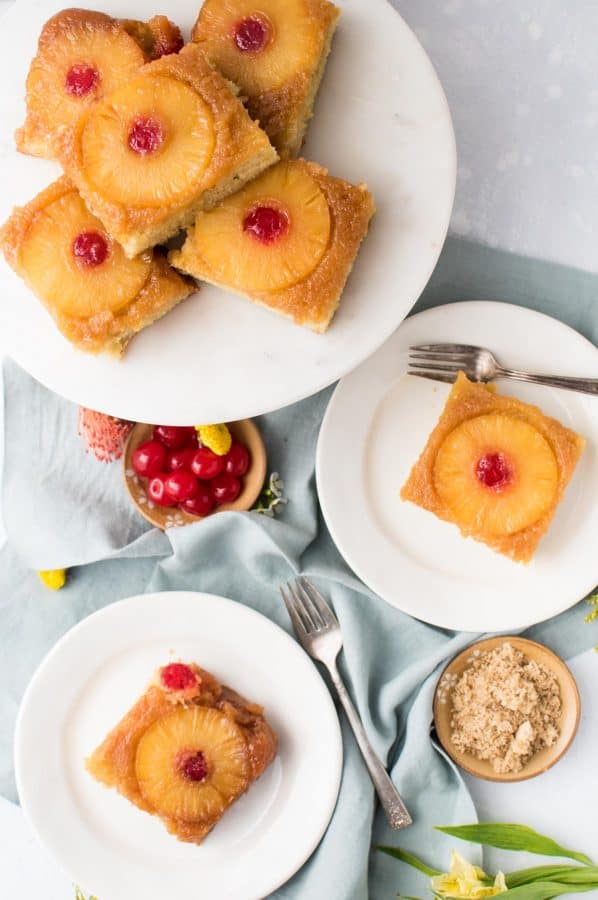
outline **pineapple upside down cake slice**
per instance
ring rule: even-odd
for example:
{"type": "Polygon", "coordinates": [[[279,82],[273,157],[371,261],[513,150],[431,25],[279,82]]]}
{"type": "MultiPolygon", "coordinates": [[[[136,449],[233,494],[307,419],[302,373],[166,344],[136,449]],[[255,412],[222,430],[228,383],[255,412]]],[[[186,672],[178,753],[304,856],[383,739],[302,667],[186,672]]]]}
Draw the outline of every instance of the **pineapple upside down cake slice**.
{"type": "Polygon", "coordinates": [[[401,492],[401,497],[458,526],[463,534],[479,541],[519,562],[529,562],[548,528],[585,446],[584,438],[545,415],[538,408],[511,397],[498,395],[492,386],[472,382],[460,371],[440,418],[401,492]]]}
{"type": "Polygon", "coordinates": [[[181,250],[172,251],[169,258],[175,267],[199,279],[240,294],[317,332],[326,330],[339,304],[342,292],[375,209],[373,197],[364,185],[356,186],[328,175],[326,170],[313,163],[300,159],[281,162],[214,209],[198,215],[181,250]]]}
{"type": "Polygon", "coordinates": [[[192,39],[200,44],[221,73],[238,85],[252,117],[259,121],[282,158],[296,155],[300,149],[324,72],[340,10],[327,0],[205,0],[192,33],[192,39]]]}
{"type": "Polygon", "coordinates": [[[95,101],[129,80],[146,62],[181,49],[183,42],[180,30],[164,16],[155,16],[148,23],[132,20],[118,20],[99,12],[80,9],[65,9],[54,16],[45,24],[40,35],[37,53],[30,66],[26,87],[26,122],[15,134],[17,148],[23,153],[50,158],[54,157],[53,142],[62,129],[73,125],[83,111],[95,101]]]}
{"type": "Polygon", "coordinates": [[[61,177],[25,206],[16,208],[0,232],[0,246],[9,264],[20,275],[49,311],[63,335],[80,349],[94,353],[105,351],[121,354],[132,336],[166,313],[196,289],[191,280],[182,277],[168,265],[165,255],[148,251],[128,260],[119,244],[109,236],[98,219],[89,212],[75,188],[66,177],[61,177]]]}
{"type": "Polygon", "coordinates": [[[177,54],[166,55],[142,68],[137,75],[83,112],[73,127],[63,130],[56,145],[59,161],[80,192],[89,209],[102,221],[109,234],[120,242],[129,258],[167,239],[192,222],[198,211],[212,206],[262,172],[278,159],[265,133],[250,118],[231,85],[214,70],[196,44],[188,44],[177,54]]]}
{"type": "Polygon", "coordinates": [[[180,840],[200,844],[232,804],[260,777],[277,754],[277,738],[265,718],[261,707],[246,700],[195,664],[171,663],[159,669],[152,684],[86,762],[88,770],[98,781],[117,790],[140,809],[160,817],[168,830],[180,840]]]}

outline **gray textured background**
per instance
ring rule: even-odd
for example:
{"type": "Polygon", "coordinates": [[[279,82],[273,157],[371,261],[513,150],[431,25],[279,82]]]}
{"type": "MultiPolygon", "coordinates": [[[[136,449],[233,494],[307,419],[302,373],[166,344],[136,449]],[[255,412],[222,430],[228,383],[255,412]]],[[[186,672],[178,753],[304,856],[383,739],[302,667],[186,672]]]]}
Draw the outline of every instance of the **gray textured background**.
{"type": "Polygon", "coordinates": [[[457,193],[451,229],[453,233],[512,251],[598,271],[596,244],[596,201],[598,197],[598,88],[596,46],[598,35],[598,4],[593,0],[416,0],[390,0],[425,45],[443,84],[451,107],[457,137],[459,160],[457,193]]]}

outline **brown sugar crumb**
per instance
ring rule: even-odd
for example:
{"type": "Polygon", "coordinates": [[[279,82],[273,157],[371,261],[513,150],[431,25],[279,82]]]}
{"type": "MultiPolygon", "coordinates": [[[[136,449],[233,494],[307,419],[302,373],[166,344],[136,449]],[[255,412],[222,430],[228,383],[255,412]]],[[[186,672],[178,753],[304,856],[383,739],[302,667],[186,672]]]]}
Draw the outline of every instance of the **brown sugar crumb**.
{"type": "Polygon", "coordinates": [[[562,707],[559,686],[555,675],[544,666],[530,659],[522,652],[506,641],[501,645],[474,658],[471,664],[456,681],[451,693],[452,710],[451,739],[456,748],[479,759],[489,761],[496,773],[517,773],[538,751],[555,743],[560,733],[559,724],[562,707]]]}

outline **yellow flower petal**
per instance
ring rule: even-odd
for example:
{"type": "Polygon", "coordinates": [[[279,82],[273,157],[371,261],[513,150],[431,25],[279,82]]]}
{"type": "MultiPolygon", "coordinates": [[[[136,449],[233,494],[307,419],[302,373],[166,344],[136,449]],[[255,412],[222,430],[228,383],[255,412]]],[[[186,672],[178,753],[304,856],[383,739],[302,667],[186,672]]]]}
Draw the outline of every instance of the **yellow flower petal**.
{"type": "Polygon", "coordinates": [[[214,424],[210,425],[203,425],[195,426],[199,436],[200,441],[217,455],[222,456],[227,454],[231,447],[232,443],[232,436],[226,424],[214,424]]]}
{"type": "Polygon", "coordinates": [[[500,870],[495,877],[494,887],[497,889],[497,893],[501,893],[507,890],[506,880],[504,875],[500,870]]]}
{"type": "Polygon", "coordinates": [[[493,886],[484,883],[488,877],[480,867],[472,865],[457,852],[453,850],[451,854],[451,860],[449,872],[432,878],[431,883],[433,890],[439,895],[443,897],[459,898],[459,900],[483,900],[501,893],[507,889],[503,873],[498,873],[493,886]]]}
{"type": "Polygon", "coordinates": [[[38,572],[38,575],[43,584],[51,590],[58,590],[62,588],[66,581],[66,569],[57,569],[53,570],[42,570],[38,572]]]}

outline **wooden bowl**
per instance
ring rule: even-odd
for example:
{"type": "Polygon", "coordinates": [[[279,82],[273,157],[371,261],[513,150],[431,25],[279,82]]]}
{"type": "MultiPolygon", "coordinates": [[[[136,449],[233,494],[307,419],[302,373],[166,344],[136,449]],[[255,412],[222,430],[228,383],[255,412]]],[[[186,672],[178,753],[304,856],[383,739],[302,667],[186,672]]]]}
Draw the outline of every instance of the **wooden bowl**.
{"type": "Polygon", "coordinates": [[[542,644],[515,636],[500,636],[476,642],[454,657],[444,670],[437,685],[434,698],[434,722],[438,738],[444,749],[458,766],[470,774],[493,782],[513,782],[526,780],[535,777],[551,768],[567,751],[577,732],[580,716],[580,697],[575,679],[563,660],[542,644]],[[451,683],[471,664],[474,653],[492,650],[507,641],[529,658],[543,665],[555,675],[559,685],[562,707],[559,736],[555,744],[540,751],[531,758],[520,772],[508,774],[497,774],[488,761],[478,759],[457,749],[451,741],[451,730],[452,704],[450,698],[451,683]]]}
{"type": "MultiPolygon", "coordinates": [[[[125,484],[130,497],[138,512],[149,522],[162,530],[175,526],[184,526],[200,521],[202,517],[192,515],[177,507],[160,507],[150,504],[146,492],[148,479],[139,477],[134,473],[132,465],[132,454],[139,445],[151,439],[154,425],[139,423],[134,426],[128,439],[123,456],[123,469],[125,484]]],[[[242,489],[240,495],[234,502],[217,507],[212,514],[227,511],[247,511],[254,505],[263,487],[267,470],[267,459],[265,446],[258,428],[251,418],[228,423],[233,439],[245,445],[250,453],[251,461],[249,470],[242,479],[242,489]]]]}

